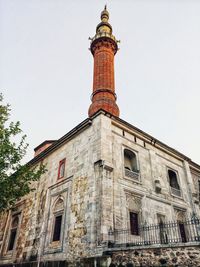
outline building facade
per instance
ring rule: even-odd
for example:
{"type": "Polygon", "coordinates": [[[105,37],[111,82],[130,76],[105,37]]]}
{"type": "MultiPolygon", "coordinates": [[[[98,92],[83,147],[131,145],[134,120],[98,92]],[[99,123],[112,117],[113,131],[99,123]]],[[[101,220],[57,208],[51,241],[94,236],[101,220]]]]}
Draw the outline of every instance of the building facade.
{"type": "Polygon", "coordinates": [[[101,15],[101,21],[97,27],[95,36],[91,40],[91,52],[94,58],[94,73],[92,103],[89,109],[88,118],[58,140],[45,141],[35,149],[35,157],[29,162],[34,166],[42,162],[46,164],[47,172],[43,174],[40,180],[32,185],[35,190],[16,203],[12,209],[0,215],[0,266],[20,265],[25,266],[195,266],[200,266],[200,224],[199,220],[200,210],[200,166],[184,155],[123,120],[119,118],[119,109],[116,103],[116,99],[114,79],[114,57],[118,49],[118,43],[112,32],[112,28],[108,21],[109,14],[105,7],[101,15]]]}

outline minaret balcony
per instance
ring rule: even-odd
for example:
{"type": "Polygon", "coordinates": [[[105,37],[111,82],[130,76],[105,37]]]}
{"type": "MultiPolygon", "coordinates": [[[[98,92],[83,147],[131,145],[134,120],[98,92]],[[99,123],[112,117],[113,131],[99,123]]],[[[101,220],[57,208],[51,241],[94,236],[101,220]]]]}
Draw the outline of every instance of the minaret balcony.
{"type": "Polygon", "coordinates": [[[104,32],[100,32],[96,34],[93,38],[89,38],[91,41],[91,45],[93,42],[94,41],[100,38],[107,37],[111,39],[115,42],[117,43],[118,42],[114,35],[110,34],[112,33],[104,32]]]}

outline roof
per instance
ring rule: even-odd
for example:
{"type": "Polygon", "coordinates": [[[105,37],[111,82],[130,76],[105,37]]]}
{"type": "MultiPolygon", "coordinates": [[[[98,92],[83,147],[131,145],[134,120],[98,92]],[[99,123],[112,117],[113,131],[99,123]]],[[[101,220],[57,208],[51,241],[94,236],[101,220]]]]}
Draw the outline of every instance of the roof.
{"type": "MultiPolygon", "coordinates": [[[[36,164],[65,143],[73,138],[73,137],[81,132],[90,126],[91,126],[92,122],[93,119],[101,114],[102,114],[111,118],[115,122],[132,130],[137,134],[138,134],[144,137],[146,142],[150,143],[156,147],[162,148],[176,155],[184,160],[188,161],[189,163],[200,170],[200,165],[194,162],[188,157],[175,149],[167,145],[150,135],[138,128],[129,123],[124,120],[114,116],[111,114],[103,110],[100,110],[94,114],[91,118],[88,118],[83,121],[66,134],[56,141],[54,140],[53,139],[54,143],[38,155],[28,162],[28,164],[36,164]]],[[[45,142],[49,142],[47,141],[49,140],[45,141],[37,147],[35,149],[39,148],[45,142]]]]}
{"type": "Polygon", "coordinates": [[[36,151],[40,148],[47,144],[52,143],[53,143],[58,140],[46,140],[40,144],[36,147],[35,146],[34,151],[36,151]]]}

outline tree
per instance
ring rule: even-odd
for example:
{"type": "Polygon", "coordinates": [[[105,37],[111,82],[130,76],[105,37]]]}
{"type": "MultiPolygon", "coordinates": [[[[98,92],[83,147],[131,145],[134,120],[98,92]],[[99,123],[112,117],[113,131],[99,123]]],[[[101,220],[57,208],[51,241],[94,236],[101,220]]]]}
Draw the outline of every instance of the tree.
{"type": "Polygon", "coordinates": [[[27,194],[34,189],[31,185],[32,181],[37,181],[40,177],[46,170],[44,165],[40,163],[40,166],[32,166],[29,164],[21,164],[21,161],[26,153],[28,145],[25,140],[27,135],[22,135],[22,131],[20,128],[20,122],[9,122],[10,112],[10,105],[6,104],[7,105],[3,104],[3,97],[0,92],[0,212],[5,210],[9,208],[18,200],[22,197],[27,194]],[[17,143],[16,140],[20,140],[17,143]]]}

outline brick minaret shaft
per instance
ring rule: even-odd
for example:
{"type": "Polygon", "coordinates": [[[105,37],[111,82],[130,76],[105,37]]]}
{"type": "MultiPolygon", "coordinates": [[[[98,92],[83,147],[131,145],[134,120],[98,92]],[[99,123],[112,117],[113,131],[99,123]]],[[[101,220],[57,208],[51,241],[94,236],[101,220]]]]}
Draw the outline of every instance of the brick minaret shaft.
{"type": "Polygon", "coordinates": [[[101,22],[97,25],[96,30],[96,34],[91,40],[90,50],[93,55],[94,59],[94,65],[93,88],[93,92],[91,98],[92,102],[89,108],[88,114],[90,118],[94,114],[99,110],[102,109],[106,111],[115,116],[119,117],[119,109],[116,103],[115,85],[114,76],[114,56],[118,49],[117,40],[112,34],[112,26],[108,23],[109,15],[105,5],[105,7],[101,14],[101,22]]]}

